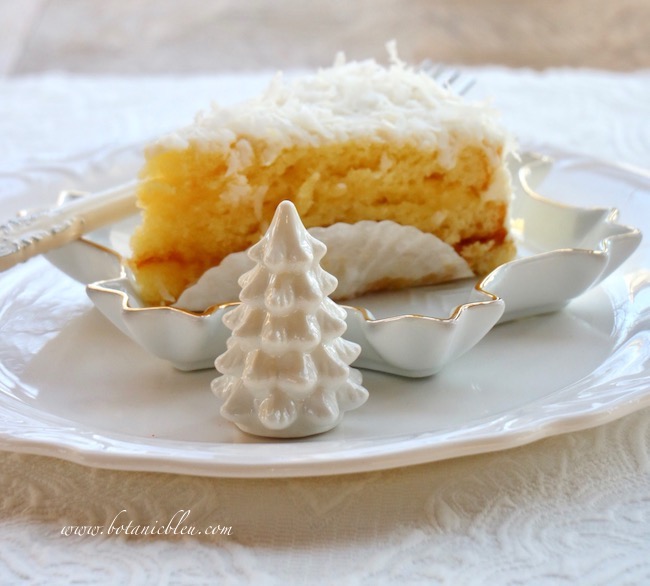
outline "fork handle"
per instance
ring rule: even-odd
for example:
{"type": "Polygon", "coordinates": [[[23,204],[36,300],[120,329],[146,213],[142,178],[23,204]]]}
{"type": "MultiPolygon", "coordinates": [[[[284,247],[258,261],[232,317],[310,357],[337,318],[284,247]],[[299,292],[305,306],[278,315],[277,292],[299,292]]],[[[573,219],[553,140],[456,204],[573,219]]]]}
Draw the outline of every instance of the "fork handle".
{"type": "Polygon", "coordinates": [[[62,246],[100,227],[137,212],[135,192],[137,180],[110,189],[80,198],[55,208],[31,213],[20,214],[0,225],[0,272],[32,257],[62,246]]]}

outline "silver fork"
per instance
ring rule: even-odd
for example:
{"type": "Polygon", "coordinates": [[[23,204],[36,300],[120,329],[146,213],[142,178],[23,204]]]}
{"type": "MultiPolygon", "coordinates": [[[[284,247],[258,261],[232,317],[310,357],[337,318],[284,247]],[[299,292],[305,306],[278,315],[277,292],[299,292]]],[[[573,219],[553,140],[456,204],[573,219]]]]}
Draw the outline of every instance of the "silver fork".
{"type": "Polygon", "coordinates": [[[438,63],[434,62],[429,59],[424,59],[416,69],[429,75],[443,87],[461,96],[467,95],[475,85],[476,80],[472,78],[468,78],[464,77],[461,71],[457,69],[452,69],[442,63],[438,63]]]}

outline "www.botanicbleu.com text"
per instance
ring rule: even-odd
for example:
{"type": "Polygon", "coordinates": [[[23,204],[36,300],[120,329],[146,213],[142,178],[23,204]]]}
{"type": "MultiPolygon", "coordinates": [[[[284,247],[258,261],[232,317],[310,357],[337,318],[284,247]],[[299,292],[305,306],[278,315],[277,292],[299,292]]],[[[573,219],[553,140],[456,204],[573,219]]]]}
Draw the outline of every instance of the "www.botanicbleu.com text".
{"type": "Polygon", "coordinates": [[[67,525],[62,528],[61,534],[65,536],[85,536],[118,535],[155,536],[180,535],[192,536],[203,535],[232,535],[232,526],[220,525],[207,525],[203,528],[199,528],[187,522],[192,510],[179,510],[166,522],[155,521],[150,524],[137,524],[128,518],[127,510],[123,509],[114,517],[109,525],[67,525]]]}

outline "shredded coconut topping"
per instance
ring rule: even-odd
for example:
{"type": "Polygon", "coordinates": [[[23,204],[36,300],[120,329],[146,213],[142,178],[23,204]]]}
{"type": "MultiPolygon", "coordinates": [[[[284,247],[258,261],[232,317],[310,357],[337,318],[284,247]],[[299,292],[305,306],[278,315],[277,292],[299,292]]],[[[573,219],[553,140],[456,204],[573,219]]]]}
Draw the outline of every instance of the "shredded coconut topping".
{"type": "MultiPolygon", "coordinates": [[[[394,45],[388,44],[390,64],[384,67],[373,60],[347,62],[342,54],[338,55],[333,66],[291,81],[286,81],[280,73],[272,80],[266,92],[259,97],[226,108],[213,104],[211,109],[198,115],[193,124],[162,139],[156,144],[164,149],[183,149],[190,143],[209,150],[227,151],[240,139],[261,140],[268,144],[264,157],[266,164],[270,164],[283,149],[292,146],[315,146],[334,141],[344,141],[357,136],[369,137],[374,140],[402,143],[416,141],[424,148],[453,147],[452,134],[476,140],[503,141],[505,136],[498,124],[496,111],[482,103],[467,101],[441,86],[427,73],[408,66],[398,59],[394,45]]],[[[239,143],[236,148],[240,151],[245,143],[239,143]]]]}

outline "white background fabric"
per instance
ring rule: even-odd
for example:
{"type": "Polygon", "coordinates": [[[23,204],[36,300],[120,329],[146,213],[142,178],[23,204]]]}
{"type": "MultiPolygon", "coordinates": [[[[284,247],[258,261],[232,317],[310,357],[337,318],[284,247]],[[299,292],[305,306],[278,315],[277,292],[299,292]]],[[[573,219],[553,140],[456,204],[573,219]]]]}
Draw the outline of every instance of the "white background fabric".
{"type": "MultiPolygon", "coordinates": [[[[650,409],[593,429],[546,439],[518,449],[393,470],[323,478],[243,480],[101,470],[51,458],[0,452],[0,580],[2,584],[324,584],[650,584],[650,409]],[[191,510],[191,524],[231,526],[231,535],[188,537],[62,536],[61,529],[68,525],[108,525],[121,510],[136,524],[164,523],[180,510],[191,510]]],[[[100,165],[103,152],[150,138],[186,122],[212,99],[226,103],[258,91],[271,76],[265,74],[221,77],[97,78],[48,75],[0,80],[0,208],[4,216],[30,205],[51,203],[21,198],[12,178],[17,171],[36,178],[46,170],[75,178],[73,166],[83,152],[100,165]]],[[[583,70],[533,71],[486,68],[467,72],[479,79],[473,96],[492,96],[504,119],[523,144],[573,151],[647,167],[650,150],[650,72],[618,74],[583,70]]]]}

